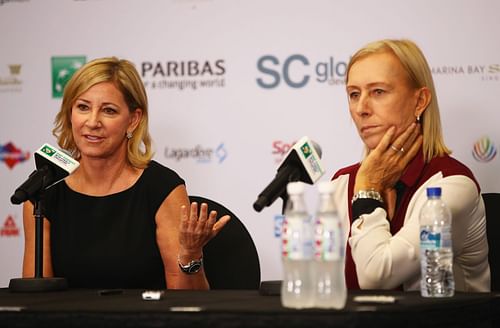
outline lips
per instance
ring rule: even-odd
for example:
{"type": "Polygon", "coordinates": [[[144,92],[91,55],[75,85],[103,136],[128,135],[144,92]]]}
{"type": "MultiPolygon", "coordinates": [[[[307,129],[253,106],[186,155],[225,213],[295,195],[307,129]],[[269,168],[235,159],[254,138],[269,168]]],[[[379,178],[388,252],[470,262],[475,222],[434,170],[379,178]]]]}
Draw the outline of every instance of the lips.
{"type": "Polygon", "coordinates": [[[363,126],[360,131],[363,134],[369,134],[373,133],[378,132],[379,129],[380,131],[381,126],[379,125],[365,125],[367,126],[363,126]]]}
{"type": "Polygon", "coordinates": [[[84,138],[88,141],[92,142],[96,142],[101,140],[104,139],[103,137],[91,135],[84,135],[84,138]]]}

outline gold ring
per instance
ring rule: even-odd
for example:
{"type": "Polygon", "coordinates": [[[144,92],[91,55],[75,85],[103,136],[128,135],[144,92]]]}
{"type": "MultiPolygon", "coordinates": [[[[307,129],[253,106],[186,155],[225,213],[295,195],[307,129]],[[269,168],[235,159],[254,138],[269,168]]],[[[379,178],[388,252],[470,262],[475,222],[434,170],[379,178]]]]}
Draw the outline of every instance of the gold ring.
{"type": "Polygon", "coordinates": [[[397,148],[393,145],[389,146],[391,147],[391,149],[397,152],[405,153],[404,152],[404,148],[402,147],[399,149],[397,148]]]}

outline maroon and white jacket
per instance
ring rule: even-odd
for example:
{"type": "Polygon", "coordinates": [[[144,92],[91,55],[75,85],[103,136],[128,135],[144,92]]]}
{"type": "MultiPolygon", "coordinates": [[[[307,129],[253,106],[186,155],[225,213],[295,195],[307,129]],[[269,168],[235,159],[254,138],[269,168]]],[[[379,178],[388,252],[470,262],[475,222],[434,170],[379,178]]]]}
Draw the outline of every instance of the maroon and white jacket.
{"type": "Polygon", "coordinates": [[[362,214],[357,218],[352,218],[352,210],[351,201],[356,173],[359,168],[359,163],[339,170],[334,176],[332,180],[336,187],[335,198],[340,217],[344,224],[346,245],[346,281],[349,289],[389,289],[418,290],[420,286],[419,231],[419,212],[426,199],[426,187],[442,187],[442,197],[452,212],[452,238],[454,258],[453,265],[456,291],[490,291],[490,273],[488,259],[488,246],[486,232],[485,209],[479,186],[470,170],[463,164],[448,156],[434,158],[429,163],[425,163],[421,151],[411,162],[399,181],[403,191],[398,195],[398,204],[393,219],[389,222],[385,208],[378,207],[369,213],[362,214]]]}

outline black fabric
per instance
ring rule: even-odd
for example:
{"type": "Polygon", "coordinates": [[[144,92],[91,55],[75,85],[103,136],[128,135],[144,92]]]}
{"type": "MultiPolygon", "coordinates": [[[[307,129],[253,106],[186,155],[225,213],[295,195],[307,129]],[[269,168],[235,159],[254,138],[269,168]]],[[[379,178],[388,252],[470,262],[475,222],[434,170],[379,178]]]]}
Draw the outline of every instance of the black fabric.
{"type": "Polygon", "coordinates": [[[73,191],[63,182],[48,189],[44,198],[45,216],[51,223],[51,246],[52,262],[55,276],[67,278],[69,286],[75,288],[165,288],[166,284],[162,260],[156,242],[155,214],[163,201],[173,189],[184,182],[175,172],[152,160],[136,183],[127,190],[111,195],[99,197],[89,196],[73,191]]]}
{"type": "Polygon", "coordinates": [[[287,327],[353,327],[363,328],[381,327],[416,328],[429,326],[436,327],[465,327],[476,328],[497,327],[500,310],[500,299],[489,293],[458,293],[452,298],[424,298],[417,292],[383,291],[349,291],[345,310],[304,309],[300,310],[282,308],[279,296],[260,296],[258,291],[238,290],[185,291],[167,290],[163,299],[159,301],[142,301],[141,296],[142,290],[125,290],[118,294],[100,296],[97,290],[72,290],[48,293],[12,293],[5,289],[0,289],[0,327],[121,327],[287,327]],[[395,302],[390,304],[360,303],[354,301],[354,297],[360,295],[389,295],[395,297],[395,302]]]}
{"type": "Polygon", "coordinates": [[[401,181],[398,181],[395,186],[396,194],[396,198],[395,213],[398,210],[402,202],[403,196],[406,189],[406,188],[405,184],[401,181]]]}
{"type": "Polygon", "coordinates": [[[352,217],[355,219],[359,218],[361,215],[366,214],[372,213],[375,209],[379,207],[383,208],[383,204],[379,201],[374,199],[368,198],[357,198],[352,204],[352,217]]]}
{"type": "Polygon", "coordinates": [[[198,196],[190,196],[190,202],[207,203],[209,211],[213,210],[217,211],[219,218],[225,215],[230,215],[231,219],[224,227],[204,248],[204,263],[205,273],[211,289],[258,289],[260,285],[260,266],[258,253],[252,238],[250,234],[244,225],[237,216],[223,205],[207,198],[198,196]]]}
{"type": "Polygon", "coordinates": [[[488,241],[488,246],[489,250],[488,257],[490,267],[491,281],[491,291],[500,291],[500,193],[483,193],[482,196],[485,204],[485,208],[487,229],[486,229],[488,241]]]}

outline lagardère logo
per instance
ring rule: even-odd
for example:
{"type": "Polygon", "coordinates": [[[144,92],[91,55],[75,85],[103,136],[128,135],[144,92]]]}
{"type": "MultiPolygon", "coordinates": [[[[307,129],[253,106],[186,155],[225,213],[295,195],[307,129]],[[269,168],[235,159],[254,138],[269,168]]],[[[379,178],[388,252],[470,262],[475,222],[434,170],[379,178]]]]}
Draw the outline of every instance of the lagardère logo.
{"type": "Polygon", "coordinates": [[[472,152],[473,157],[476,161],[485,163],[492,161],[496,157],[497,153],[497,149],[493,142],[491,141],[489,137],[486,136],[479,139],[474,145],[472,152]]]}
{"type": "Polygon", "coordinates": [[[4,162],[11,170],[17,164],[25,161],[30,158],[30,152],[24,152],[16,147],[12,142],[8,142],[8,143],[4,145],[0,145],[0,161],[4,162]]]}
{"type": "Polygon", "coordinates": [[[197,145],[193,147],[189,148],[177,147],[166,147],[164,152],[165,158],[173,160],[178,161],[191,159],[199,163],[210,163],[215,162],[220,164],[227,158],[228,154],[225,146],[223,142],[215,147],[206,147],[201,145],[197,145]]]}
{"type": "Polygon", "coordinates": [[[225,87],[225,75],[226,71],[224,58],[214,60],[204,60],[200,61],[196,60],[164,61],[145,61],[140,64],[141,73],[146,89],[163,89],[186,90],[196,90],[202,88],[220,88],[225,87]]]}
{"type": "Polygon", "coordinates": [[[257,60],[257,68],[261,74],[256,80],[258,86],[265,89],[273,89],[279,87],[282,83],[287,86],[293,88],[303,88],[313,81],[317,83],[326,83],[330,85],[344,85],[347,66],[347,62],[337,60],[332,56],[323,61],[313,62],[307,57],[301,54],[294,54],[284,58],[279,58],[273,55],[264,55],[257,60]]]}

